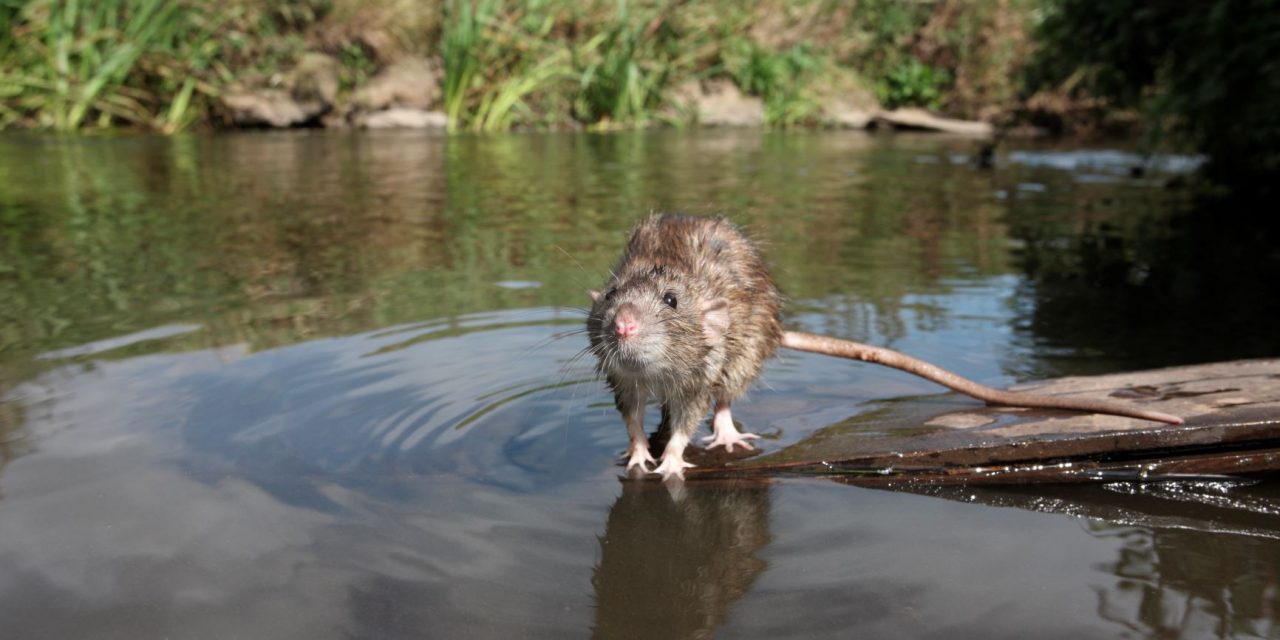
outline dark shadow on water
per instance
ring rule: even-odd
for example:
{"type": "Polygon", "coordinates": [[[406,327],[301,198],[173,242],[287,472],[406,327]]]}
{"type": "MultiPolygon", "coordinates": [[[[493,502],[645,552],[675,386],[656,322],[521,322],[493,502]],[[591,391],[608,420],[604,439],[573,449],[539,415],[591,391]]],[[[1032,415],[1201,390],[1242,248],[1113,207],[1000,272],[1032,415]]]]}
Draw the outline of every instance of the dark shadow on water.
{"type": "Polygon", "coordinates": [[[672,487],[656,481],[623,481],[621,494],[610,510],[603,535],[599,538],[600,558],[592,577],[596,607],[593,638],[710,638],[728,618],[730,611],[768,566],[757,554],[773,540],[770,531],[770,484],[764,481],[737,481],[693,481],[672,487]]]}
{"type": "Polygon", "coordinates": [[[1025,300],[1016,322],[1046,355],[1044,369],[1032,373],[1033,377],[1052,377],[1062,364],[1078,373],[1102,372],[1115,363],[1134,369],[1280,355],[1280,332],[1274,331],[1280,308],[1280,218],[1274,215],[1277,202],[1206,197],[1194,198],[1171,213],[1134,208],[1122,216],[1107,211],[1124,205],[1104,198],[1084,200],[1067,219],[1054,221],[1027,208],[1010,212],[1010,236],[1025,243],[1015,257],[1026,278],[1018,288],[1018,298],[1025,300]],[[1069,353],[1106,354],[1090,363],[1079,357],[1054,358],[1053,351],[1060,348],[1069,353]]]}

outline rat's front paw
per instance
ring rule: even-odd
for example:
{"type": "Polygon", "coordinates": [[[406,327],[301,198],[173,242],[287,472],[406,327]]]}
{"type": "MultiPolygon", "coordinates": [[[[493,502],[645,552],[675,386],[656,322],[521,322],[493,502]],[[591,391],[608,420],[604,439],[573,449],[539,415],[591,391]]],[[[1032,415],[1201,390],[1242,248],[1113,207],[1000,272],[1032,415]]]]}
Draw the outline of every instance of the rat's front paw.
{"type": "Polygon", "coordinates": [[[631,472],[634,468],[639,467],[642,472],[648,472],[648,465],[656,464],[655,460],[649,451],[647,443],[636,443],[631,446],[629,452],[629,458],[626,467],[627,471],[631,472]]]}
{"type": "Polygon", "coordinates": [[[683,479],[683,473],[684,469],[694,467],[695,465],[685,462],[681,456],[673,455],[664,455],[661,464],[650,473],[661,474],[664,481],[674,478],[683,479]]]}

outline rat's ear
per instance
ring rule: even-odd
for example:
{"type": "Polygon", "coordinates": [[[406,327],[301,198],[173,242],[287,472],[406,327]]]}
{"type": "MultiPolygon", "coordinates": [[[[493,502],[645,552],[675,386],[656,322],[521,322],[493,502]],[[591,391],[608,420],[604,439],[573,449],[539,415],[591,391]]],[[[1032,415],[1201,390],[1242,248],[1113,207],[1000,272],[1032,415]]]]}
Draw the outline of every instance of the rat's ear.
{"type": "Polygon", "coordinates": [[[704,336],[709,345],[717,345],[723,342],[723,336],[730,326],[727,300],[723,298],[716,298],[706,302],[702,306],[702,324],[704,336]]]}
{"type": "Polygon", "coordinates": [[[587,289],[586,292],[591,298],[593,302],[598,302],[601,296],[600,291],[587,289]]]}

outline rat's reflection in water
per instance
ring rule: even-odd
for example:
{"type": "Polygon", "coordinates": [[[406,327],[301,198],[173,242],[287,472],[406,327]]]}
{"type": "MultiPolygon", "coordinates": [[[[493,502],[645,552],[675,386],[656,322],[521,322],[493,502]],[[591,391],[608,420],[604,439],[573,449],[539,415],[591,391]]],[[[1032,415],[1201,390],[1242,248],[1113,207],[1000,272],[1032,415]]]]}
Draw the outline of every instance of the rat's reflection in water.
{"type": "Polygon", "coordinates": [[[628,481],[609,514],[604,534],[600,539],[601,557],[592,577],[597,607],[593,636],[599,638],[640,637],[709,638],[727,619],[729,611],[766,569],[766,563],[755,554],[772,541],[769,529],[769,482],[738,480],[729,481],[699,480],[668,489],[660,483],[628,481]]]}

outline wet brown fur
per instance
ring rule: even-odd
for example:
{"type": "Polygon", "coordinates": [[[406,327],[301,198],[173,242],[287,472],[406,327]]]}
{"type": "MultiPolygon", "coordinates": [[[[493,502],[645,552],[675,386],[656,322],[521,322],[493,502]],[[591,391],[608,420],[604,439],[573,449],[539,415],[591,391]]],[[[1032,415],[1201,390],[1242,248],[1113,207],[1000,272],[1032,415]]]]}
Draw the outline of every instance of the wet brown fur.
{"type": "Polygon", "coordinates": [[[757,249],[738,228],[724,218],[655,213],[637,224],[605,290],[594,304],[588,319],[588,335],[622,414],[650,395],[663,405],[663,417],[672,427],[691,435],[714,400],[731,401],[745,392],[781,342],[781,296],[757,249]],[[618,365],[627,358],[608,329],[620,307],[629,302],[650,322],[654,336],[652,349],[634,355],[648,359],[637,372],[618,365]],[[701,305],[720,297],[728,302],[729,328],[720,344],[710,345],[702,333],[701,305]],[[661,303],[665,292],[673,292],[679,301],[675,310],[661,303]]]}

